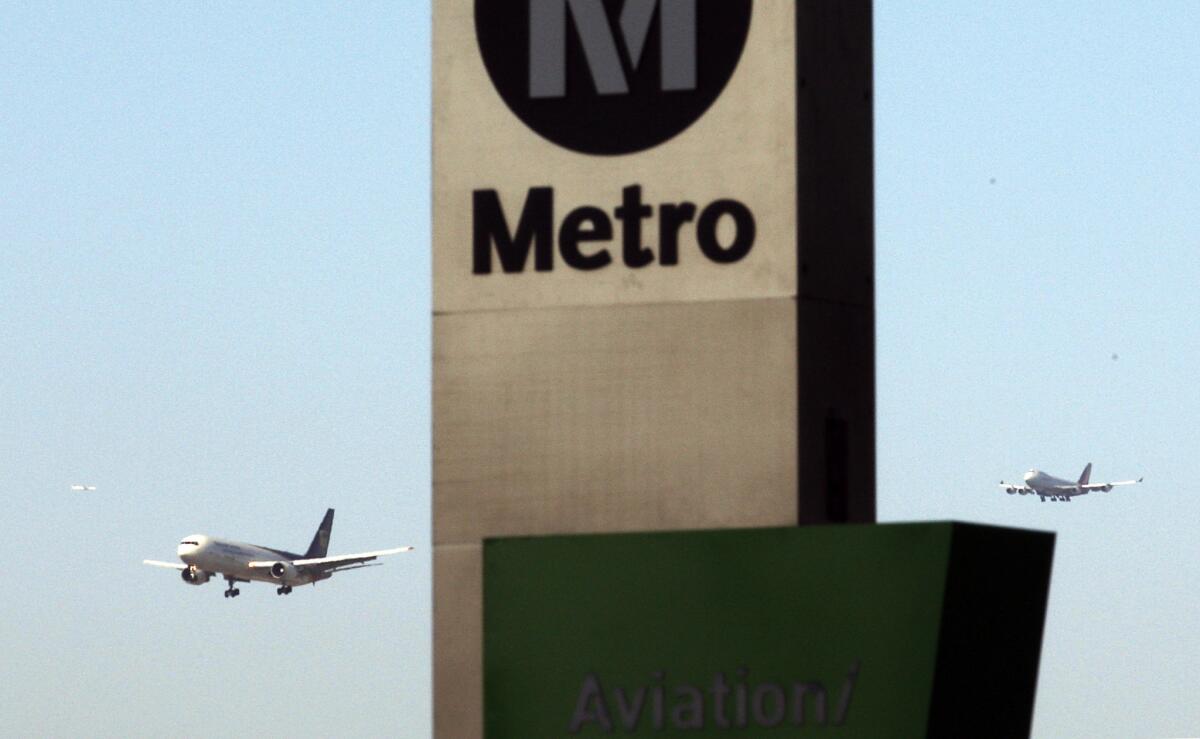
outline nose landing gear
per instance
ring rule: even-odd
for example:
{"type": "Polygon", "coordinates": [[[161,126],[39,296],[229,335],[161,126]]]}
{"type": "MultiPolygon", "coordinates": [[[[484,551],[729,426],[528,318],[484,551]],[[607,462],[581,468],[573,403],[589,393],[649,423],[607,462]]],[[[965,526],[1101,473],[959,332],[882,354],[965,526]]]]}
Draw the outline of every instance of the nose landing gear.
{"type": "Polygon", "coordinates": [[[240,590],[235,587],[236,581],[235,579],[227,577],[228,586],[224,593],[224,597],[229,598],[236,597],[240,594],[240,590]]]}

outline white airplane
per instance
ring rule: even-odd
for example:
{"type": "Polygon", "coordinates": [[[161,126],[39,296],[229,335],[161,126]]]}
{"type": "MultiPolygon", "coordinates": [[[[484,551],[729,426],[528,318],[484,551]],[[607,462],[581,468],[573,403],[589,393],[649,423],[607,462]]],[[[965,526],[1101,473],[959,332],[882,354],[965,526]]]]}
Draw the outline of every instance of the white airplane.
{"type": "Polygon", "coordinates": [[[240,591],[235,585],[239,582],[264,581],[277,584],[276,593],[282,595],[290,593],[295,585],[302,585],[329,578],[337,571],[373,566],[365,563],[378,557],[413,550],[412,546],[348,555],[326,556],[334,513],[332,507],[326,513],[306,553],[301,555],[285,551],[231,541],[199,534],[186,537],[178,544],[177,553],[183,564],[144,559],[144,564],[180,570],[184,582],[193,585],[202,585],[215,575],[222,575],[229,585],[224,592],[226,598],[238,596],[240,591]]]}
{"type": "Polygon", "coordinates": [[[70,484],[70,490],[78,492],[89,491],[95,491],[96,487],[92,485],[76,484],[70,484]]]}
{"type": "Polygon", "coordinates": [[[1008,494],[1037,494],[1043,503],[1048,498],[1052,501],[1070,501],[1072,496],[1084,495],[1092,491],[1110,491],[1113,487],[1141,483],[1143,479],[1101,483],[1090,483],[1092,464],[1088,462],[1077,482],[1073,482],[1049,475],[1033,468],[1024,474],[1024,484],[1009,483],[1001,481],[1000,486],[1004,488],[1008,494]]]}

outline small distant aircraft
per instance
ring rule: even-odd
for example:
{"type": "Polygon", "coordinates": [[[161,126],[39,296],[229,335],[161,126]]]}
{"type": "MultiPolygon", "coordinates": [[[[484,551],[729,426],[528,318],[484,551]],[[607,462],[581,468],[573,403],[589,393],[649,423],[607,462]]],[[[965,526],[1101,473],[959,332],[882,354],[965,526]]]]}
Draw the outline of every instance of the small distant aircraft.
{"type": "Polygon", "coordinates": [[[87,491],[95,491],[96,487],[92,485],[76,484],[70,484],[70,490],[78,492],[87,491]]]}
{"type": "Polygon", "coordinates": [[[413,550],[412,546],[348,555],[326,556],[334,513],[332,507],[326,513],[306,553],[302,555],[198,534],[186,537],[178,544],[177,553],[183,564],[144,559],[144,564],[180,570],[183,581],[192,585],[202,585],[215,575],[222,575],[229,585],[224,592],[225,598],[236,597],[241,592],[235,585],[239,582],[259,581],[277,583],[277,595],[289,594],[295,585],[302,585],[329,578],[337,571],[373,566],[365,563],[378,557],[413,550]]]}
{"type": "Polygon", "coordinates": [[[1092,491],[1110,491],[1113,487],[1141,483],[1143,479],[1101,483],[1090,483],[1092,464],[1088,462],[1077,482],[1073,482],[1049,475],[1033,468],[1024,474],[1024,484],[1009,483],[1001,481],[1000,486],[1004,488],[1008,494],[1037,494],[1043,503],[1048,498],[1052,501],[1070,501],[1073,496],[1084,495],[1092,491]]]}

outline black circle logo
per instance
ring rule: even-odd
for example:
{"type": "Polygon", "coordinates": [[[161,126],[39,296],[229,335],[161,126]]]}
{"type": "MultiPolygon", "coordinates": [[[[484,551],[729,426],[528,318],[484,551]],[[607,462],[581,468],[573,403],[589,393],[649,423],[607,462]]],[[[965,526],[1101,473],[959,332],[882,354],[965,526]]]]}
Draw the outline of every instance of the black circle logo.
{"type": "Polygon", "coordinates": [[[752,0],[475,0],[475,27],[482,58],[492,82],[511,111],[537,134],[559,145],[581,153],[605,155],[625,154],[652,148],[676,136],[701,117],[721,93],[737,67],[749,30],[752,0]]]}

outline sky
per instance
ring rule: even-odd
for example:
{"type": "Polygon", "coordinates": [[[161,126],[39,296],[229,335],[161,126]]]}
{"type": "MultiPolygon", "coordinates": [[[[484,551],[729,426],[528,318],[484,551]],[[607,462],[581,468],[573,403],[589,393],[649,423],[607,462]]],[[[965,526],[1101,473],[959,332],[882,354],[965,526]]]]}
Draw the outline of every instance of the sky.
{"type": "MultiPolygon", "coordinates": [[[[5,591],[0,608],[0,736],[430,736],[430,185],[429,2],[353,4],[4,4],[0,15],[0,487],[8,504],[0,521],[5,591]],[[200,532],[303,550],[327,506],[337,508],[331,553],[415,544],[417,551],[279,598],[266,586],[246,586],[236,604],[139,561],[171,558],[181,536],[200,532]],[[70,483],[95,484],[94,493],[70,493],[70,483]]],[[[1153,737],[1200,735],[1200,596],[1198,461],[1200,265],[1200,4],[1087,2],[875,3],[878,503],[880,521],[957,519],[1057,531],[1058,539],[1033,732],[1037,737],[1153,737]],[[1070,478],[1092,461],[1094,480],[1146,477],[1145,484],[1062,504],[1005,495],[996,484],[1034,466],[1070,478]]]]}

